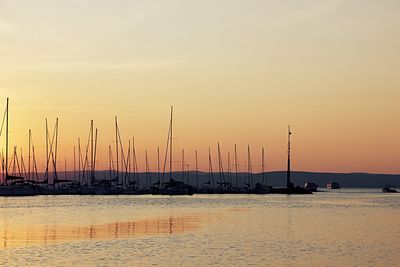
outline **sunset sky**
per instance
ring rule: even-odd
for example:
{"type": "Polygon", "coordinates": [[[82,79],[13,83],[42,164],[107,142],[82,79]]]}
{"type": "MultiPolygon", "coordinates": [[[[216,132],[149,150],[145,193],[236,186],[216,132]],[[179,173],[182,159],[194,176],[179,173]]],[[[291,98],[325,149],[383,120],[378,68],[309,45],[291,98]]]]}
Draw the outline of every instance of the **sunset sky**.
{"type": "MultiPolygon", "coordinates": [[[[180,161],[180,149],[185,148],[187,162],[193,169],[194,149],[199,151],[200,170],[208,170],[208,149],[210,145],[215,160],[219,140],[226,165],[228,152],[233,153],[234,143],[238,145],[240,170],[246,170],[247,144],[252,148],[253,171],[260,171],[261,147],[266,149],[267,171],[286,169],[287,124],[291,124],[293,132],[293,170],[348,172],[400,173],[400,0],[334,0],[330,1],[310,0],[180,0],[109,1],[101,0],[18,0],[0,0],[0,118],[5,108],[6,97],[10,97],[10,147],[21,146],[26,157],[28,142],[28,129],[32,129],[39,169],[43,170],[45,154],[45,117],[53,128],[56,116],[60,119],[59,163],[62,170],[65,156],[72,169],[73,148],[80,136],[86,143],[91,118],[99,130],[99,169],[108,168],[108,145],[114,146],[114,116],[118,116],[120,129],[126,150],[129,138],[135,137],[140,168],[144,171],[144,150],[149,150],[151,169],[155,171],[157,145],[164,152],[168,131],[170,105],[174,106],[175,160],[180,161]]],[[[4,134],[0,144],[4,148],[4,134]]]]}

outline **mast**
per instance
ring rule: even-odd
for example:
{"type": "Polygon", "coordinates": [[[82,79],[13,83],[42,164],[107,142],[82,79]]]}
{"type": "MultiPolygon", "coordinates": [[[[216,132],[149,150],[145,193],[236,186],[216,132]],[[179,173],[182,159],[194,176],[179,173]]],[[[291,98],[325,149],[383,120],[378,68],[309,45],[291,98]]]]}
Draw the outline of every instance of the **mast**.
{"type": "Polygon", "coordinates": [[[90,168],[90,180],[91,184],[92,184],[94,176],[94,141],[93,124],[93,120],[91,120],[90,129],[90,163],[91,161],[90,168]]]}
{"type": "Polygon", "coordinates": [[[139,186],[140,182],[139,178],[139,174],[137,161],[136,154],[135,142],[135,138],[133,136],[132,141],[132,151],[133,165],[134,179],[136,183],[137,181],[137,186],[139,186]]]}
{"type": "Polygon", "coordinates": [[[218,141],[218,155],[219,171],[220,181],[221,185],[225,185],[225,180],[223,166],[221,153],[220,149],[220,145],[218,141]]]}
{"type": "Polygon", "coordinates": [[[196,179],[197,187],[199,190],[199,179],[198,164],[198,154],[196,149],[195,151],[195,157],[196,173],[196,179]]]}
{"type": "Polygon", "coordinates": [[[186,164],[187,170],[187,184],[190,185],[190,164],[186,164]]]}
{"type": "Polygon", "coordinates": [[[64,173],[64,178],[66,181],[67,177],[67,160],[65,156],[65,160],[64,173]]]}
{"type": "Polygon", "coordinates": [[[80,139],[78,136],[78,176],[80,185],[82,185],[81,182],[82,182],[81,179],[81,150],[80,139]]]}
{"type": "Polygon", "coordinates": [[[36,147],[32,146],[32,163],[33,167],[32,168],[34,172],[36,179],[37,183],[39,181],[37,167],[35,155],[35,148],[36,147]]]}
{"type": "Polygon", "coordinates": [[[228,152],[228,166],[227,170],[228,174],[228,179],[229,185],[230,187],[232,183],[231,182],[231,167],[230,152],[228,152]]]}
{"type": "Polygon", "coordinates": [[[158,145],[157,150],[157,164],[158,180],[158,185],[160,185],[160,177],[161,179],[160,174],[160,149],[158,145]]]}
{"type": "MultiPolygon", "coordinates": [[[[57,161],[58,145],[58,118],[56,118],[56,141],[55,145],[54,162],[54,174],[55,178],[59,178],[57,176],[57,161]]],[[[53,183],[54,185],[54,180],[53,183]]]]}
{"type": "Polygon", "coordinates": [[[211,181],[212,179],[212,186],[214,190],[215,186],[213,175],[213,171],[212,164],[211,154],[210,147],[209,148],[209,179],[208,184],[210,184],[211,186],[211,181]]]}
{"type": "Polygon", "coordinates": [[[170,180],[172,180],[172,168],[173,152],[173,131],[172,126],[173,128],[173,108],[171,105],[171,109],[170,126],[170,180]]]}
{"type": "Polygon", "coordinates": [[[116,177],[118,181],[119,184],[119,161],[118,144],[118,127],[117,116],[115,116],[115,133],[116,137],[115,135],[116,141],[116,177]]]}
{"type": "Polygon", "coordinates": [[[182,164],[181,162],[182,166],[182,182],[184,182],[185,174],[185,162],[184,153],[184,149],[182,149],[182,164]]]}
{"type": "Polygon", "coordinates": [[[108,155],[109,161],[109,176],[110,178],[108,179],[112,180],[112,165],[111,160],[112,162],[111,155],[111,145],[109,145],[109,151],[108,155]]]}
{"type": "Polygon", "coordinates": [[[161,181],[160,188],[164,183],[164,178],[167,171],[167,167],[168,153],[169,151],[169,180],[172,181],[172,155],[172,132],[173,112],[173,108],[171,105],[171,110],[170,119],[169,128],[165,153],[163,168],[162,180],[161,181]]]}
{"type": "Polygon", "coordinates": [[[236,143],[234,147],[235,159],[235,173],[236,183],[237,189],[239,189],[239,185],[238,172],[238,167],[237,152],[237,148],[236,143]]]}
{"type": "Polygon", "coordinates": [[[22,176],[21,171],[21,170],[18,158],[17,151],[17,146],[14,146],[13,162],[12,163],[13,167],[12,170],[12,174],[13,176],[17,176],[17,174],[20,178],[22,176]],[[17,172],[18,170],[18,174],[17,172]]]}
{"type": "Polygon", "coordinates": [[[74,158],[73,173],[74,181],[76,181],[76,148],[74,145],[73,149],[74,153],[74,158]]]}
{"type": "Polygon", "coordinates": [[[97,154],[97,150],[98,134],[98,130],[96,127],[95,136],[94,149],[94,153],[93,170],[93,182],[95,182],[95,178],[96,164],[97,154]]]}
{"type": "Polygon", "coordinates": [[[130,162],[131,154],[131,141],[129,138],[128,145],[128,150],[126,159],[125,164],[125,168],[126,172],[124,178],[124,183],[123,181],[124,186],[127,186],[130,180],[131,172],[131,166],[130,162]]]}
{"type": "Polygon", "coordinates": [[[149,166],[148,159],[147,150],[145,150],[145,174],[147,186],[149,186],[149,179],[148,174],[149,166]]]}
{"type": "Polygon", "coordinates": [[[46,136],[45,134],[46,142],[46,164],[45,177],[45,181],[47,180],[48,182],[48,178],[49,162],[49,154],[48,150],[49,150],[48,146],[49,140],[48,123],[47,118],[45,119],[46,129],[46,136]]]}
{"type": "Polygon", "coordinates": [[[30,180],[31,168],[30,169],[31,155],[31,129],[29,129],[28,144],[28,175],[27,179],[30,180]]]}
{"type": "MultiPolygon", "coordinates": [[[[23,156],[23,152],[21,147],[20,149],[20,151],[21,155],[20,153],[21,169],[21,175],[22,173],[25,180],[26,180],[27,175],[24,161],[23,156]]],[[[22,178],[22,175],[21,176],[22,178]]]]}
{"type": "Polygon", "coordinates": [[[265,181],[265,159],[264,148],[262,148],[262,185],[264,185],[265,181]]]}
{"type": "Polygon", "coordinates": [[[248,187],[249,187],[253,186],[252,175],[252,166],[250,152],[250,147],[248,144],[248,187]]]}
{"type": "Polygon", "coordinates": [[[122,171],[124,171],[124,174],[121,181],[120,182],[118,178],[118,180],[124,187],[127,179],[128,173],[128,165],[127,161],[129,160],[129,157],[125,157],[122,140],[120,134],[118,126],[117,128],[117,138],[119,142],[120,146],[121,156],[122,166],[122,171]]]}
{"type": "Polygon", "coordinates": [[[2,174],[2,180],[0,181],[0,185],[2,181],[4,184],[5,180],[4,182],[3,180],[5,176],[5,171],[4,164],[5,166],[4,157],[4,152],[2,148],[1,154],[1,158],[2,174]]]}
{"type": "Polygon", "coordinates": [[[291,183],[291,135],[292,133],[290,129],[290,124],[288,127],[288,149],[287,153],[288,153],[287,172],[287,188],[290,188],[294,186],[291,183]]]}
{"type": "Polygon", "coordinates": [[[128,144],[128,161],[127,159],[128,165],[128,171],[129,169],[128,176],[128,184],[130,183],[131,179],[132,172],[131,155],[131,139],[129,139],[128,144]]]}
{"type": "Polygon", "coordinates": [[[5,170],[6,172],[6,182],[7,184],[8,174],[8,153],[9,133],[9,98],[7,98],[6,111],[6,160],[5,158],[6,164],[5,170]]]}

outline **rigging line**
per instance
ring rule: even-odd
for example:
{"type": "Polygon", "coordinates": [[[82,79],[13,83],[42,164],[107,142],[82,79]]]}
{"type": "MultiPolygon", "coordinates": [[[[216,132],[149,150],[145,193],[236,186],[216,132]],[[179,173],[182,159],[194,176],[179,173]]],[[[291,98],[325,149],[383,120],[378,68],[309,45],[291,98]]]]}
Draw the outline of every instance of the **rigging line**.
{"type": "Polygon", "coordinates": [[[6,115],[7,109],[6,109],[3,116],[3,119],[0,131],[0,137],[2,135],[4,124],[6,119],[6,115]]]}
{"type": "MultiPolygon", "coordinates": [[[[171,131],[171,124],[170,122],[169,128],[167,140],[167,144],[166,149],[164,162],[163,171],[162,179],[161,183],[163,183],[167,165],[167,161],[169,149],[169,143],[171,131]]],[[[172,160],[171,158],[170,160],[172,160]]]]}

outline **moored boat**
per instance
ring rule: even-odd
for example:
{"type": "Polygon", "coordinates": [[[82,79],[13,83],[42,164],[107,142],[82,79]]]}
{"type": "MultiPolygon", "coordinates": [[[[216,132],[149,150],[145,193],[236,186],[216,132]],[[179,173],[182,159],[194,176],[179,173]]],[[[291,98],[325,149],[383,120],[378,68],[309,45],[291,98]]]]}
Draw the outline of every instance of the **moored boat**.
{"type": "Polygon", "coordinates": [[[311,192],[317,192],[318,190],[318,185],[312,182],[306,182],[304,185],[304,189],[309,190],[311,192]]]}
{"type": "Polygon", "coordinates": [[[172,178],[169,182],[163,183],[163,185],[159,192],[160,195],[193,195],[194,190],[193,186],[185,184],[185,183],[181,181],[177,181],[173,179],[172,178]]]}
{"type": "Polygon", "coordinates": [[[339,183],[335,182],[330,182],[332,183],[329,183],[326,185],[327,189],[341,189],[341,187],[339,183]]]}
{"type": "Polygon", "coordinates": [[[382,190],[383,193],[398,193],[398,192],[395,188],[395,187],[390,185],[386,185],[382,190]]]}

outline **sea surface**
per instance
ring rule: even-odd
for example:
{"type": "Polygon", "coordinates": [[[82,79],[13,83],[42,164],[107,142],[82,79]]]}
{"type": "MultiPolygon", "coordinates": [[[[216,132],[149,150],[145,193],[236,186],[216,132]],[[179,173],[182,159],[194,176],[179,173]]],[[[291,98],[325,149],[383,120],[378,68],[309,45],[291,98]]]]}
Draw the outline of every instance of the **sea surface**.
{"type": "Polygon", "coordinates": [[[384,194],[378,189],[343,189],[334,191],[316,193],[312,195],[226,195],[164,196],[45,196],[0,198],[0,266],[6,266],[161,266],[374,266],[400,266],[400,194],[384,194]]]}

